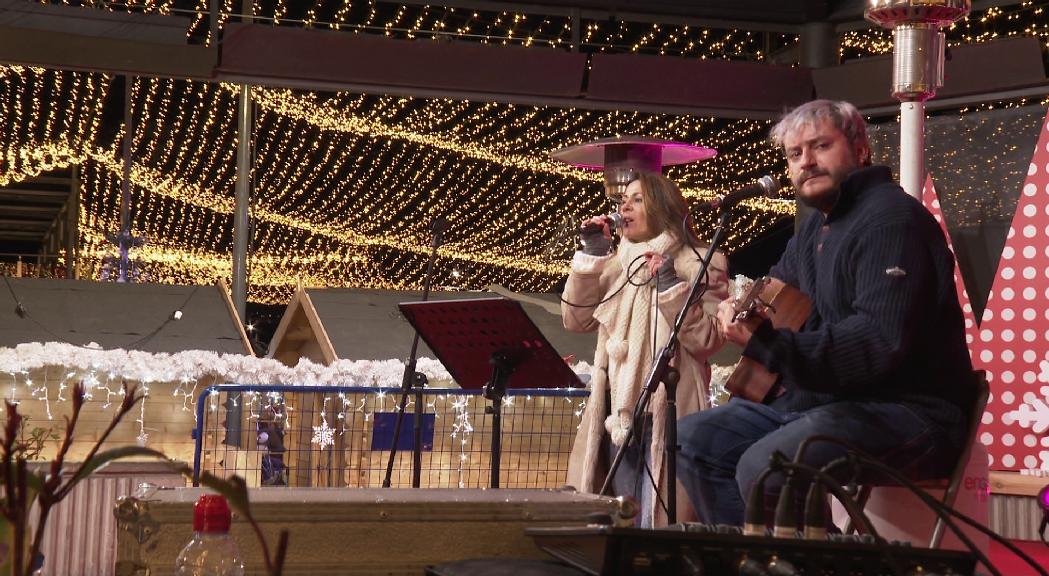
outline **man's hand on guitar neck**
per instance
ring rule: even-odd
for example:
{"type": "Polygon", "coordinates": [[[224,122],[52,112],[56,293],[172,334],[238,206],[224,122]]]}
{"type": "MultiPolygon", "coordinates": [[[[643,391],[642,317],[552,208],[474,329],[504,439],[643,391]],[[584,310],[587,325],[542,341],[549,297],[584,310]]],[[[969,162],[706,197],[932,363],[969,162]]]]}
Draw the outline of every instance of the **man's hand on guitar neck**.
{"type": "Polygon", "coordinates": [[[767,319],[761,310],[755,309],[743,319],[737,319],[739,312],[736,308],[734,299],[730,298],[719,303],[717,317],[720,332],[725,339],[742,347],[746,347],[753,333],[761,323],[767,319]]]}

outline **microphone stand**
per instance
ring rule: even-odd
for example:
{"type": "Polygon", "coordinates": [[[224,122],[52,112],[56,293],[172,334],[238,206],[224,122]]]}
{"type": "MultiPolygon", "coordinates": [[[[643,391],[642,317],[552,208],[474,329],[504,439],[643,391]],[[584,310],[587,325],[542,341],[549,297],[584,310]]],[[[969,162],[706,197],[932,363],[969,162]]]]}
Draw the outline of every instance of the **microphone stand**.
{"type": "Polygon", "coordinates": [[[679,334],[688,312],[700,293],[713,255],[727,234],[727,223],[731,211],[722,209],[719,214],[719,220],[706,255],[702,258],[700,272],[691,285],[685,305],[676,317],[666,344],[661,349],[654,362],[645,384],[634,406],[631,428],[622,449],[618,450],[599,493],[603,495],[609,494],[616,473],[621,464],[628,446],[636,439],[640,447],[639,426],[651,400],[651,396],[662,381],[665,387],[667,396],[667,411],[665,433],[666,472],[668,489],[666,494],[668,523],[676,523],[677,506],[676,499],[677,493],[676,484],[677,474],[676,465],[677,439],[676,390],[679,376],[678,370],[670,365],[679,345],[679,334]]]}
{"type": "MultiPolygon", "coordinates": [[[[403,374],[400,399],[394,427],[391,448],[382,487],[390,488],[394,464],[398,448],[398,444],[409,394],[415,389],[417,393],[413,424],[414,432],[412,488],[419,488],[421,481],[421,396],[420,389],[427,384],[426,375],[416,372],[418,347],[420,338],[419,331],[415,330],[413,341],[408,359],[406,362],[403,374]]],[[[425,276],[424,289],[421,301],[428,301],[432,283],[434,267],[438,248],[443,243],[443,235],[448,226],[448,221],[439,216],[432,224],[433,239],[425,276]]]]}

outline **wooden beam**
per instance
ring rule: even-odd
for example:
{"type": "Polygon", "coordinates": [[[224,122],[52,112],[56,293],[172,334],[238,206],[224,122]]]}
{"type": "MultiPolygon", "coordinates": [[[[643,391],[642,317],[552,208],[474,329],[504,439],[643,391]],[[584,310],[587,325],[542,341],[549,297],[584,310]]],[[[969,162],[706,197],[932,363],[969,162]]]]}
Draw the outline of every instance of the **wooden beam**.
{"type": "Polygon", "coordinates": [[[1026,496],[1037,496],[1040,490],[1049,485],[1049,477],[1026,475],[1015,472],[993,471],[989,472],[990,492],[998,494],[1026,496]]]}
{"type": "Polygon", "coordinates": [[[0,26],[0,62],[46,67],[54,69],[96,71],[154,77],[167,77],[209,80],[218,61],[218,49],[201,46],[159,44],[134,40],[104,38],[64,32],[0,26]]]}

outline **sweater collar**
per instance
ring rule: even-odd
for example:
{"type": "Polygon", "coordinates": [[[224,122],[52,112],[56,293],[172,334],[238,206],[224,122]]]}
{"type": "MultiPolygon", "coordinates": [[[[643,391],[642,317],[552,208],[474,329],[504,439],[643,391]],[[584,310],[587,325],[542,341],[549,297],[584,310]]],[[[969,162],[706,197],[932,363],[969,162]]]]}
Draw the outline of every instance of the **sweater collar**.
{"type": "Polygon", "coordinates": [[[841,217],[858,198],[863,192],[877,185],[892,182],[892,173],[889,167],[880,165],[861,168],[853,172],[841,183],[839,196],[835,205],[826,217],[824,221],[830,221],[841,217]]]}

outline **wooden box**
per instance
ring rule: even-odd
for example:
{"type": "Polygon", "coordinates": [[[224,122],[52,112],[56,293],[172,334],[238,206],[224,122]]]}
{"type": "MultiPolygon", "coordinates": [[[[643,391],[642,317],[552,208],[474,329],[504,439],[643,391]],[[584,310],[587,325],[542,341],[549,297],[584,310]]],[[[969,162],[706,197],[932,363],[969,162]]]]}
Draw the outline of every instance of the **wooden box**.
{"type": "MultiPolygon", "coordinates": [[[[591,513],[617,514],[618,506],[616,499],[562,490],[480,489],[377,489],[265,488],[251,490],[252,510],[273,548],[281,528],[290,532],[284,575],[372,574],[421,575],[426,565],[479,557],[546,558],[524,533],[524,528],[582,525],[591,513]]],[[[198,487],[160,491],[144,505],[137,524],[118,530],[117,574],[167,574],[172,572],[177,554],[191,537],[192,506],[202,491],[198,487]],[[148,527],[146,531],[122,529],[148,527]]],[[[232,534],[238,543],[249,574],[263,574],[263,561],[258,542],[248,523],[234,515],[232,534]]]]}

